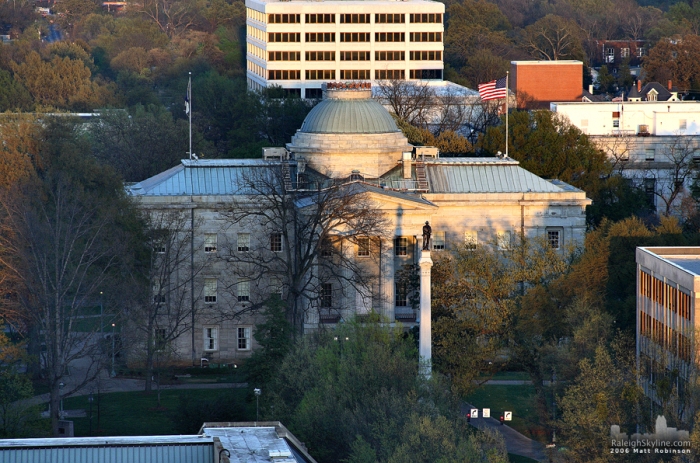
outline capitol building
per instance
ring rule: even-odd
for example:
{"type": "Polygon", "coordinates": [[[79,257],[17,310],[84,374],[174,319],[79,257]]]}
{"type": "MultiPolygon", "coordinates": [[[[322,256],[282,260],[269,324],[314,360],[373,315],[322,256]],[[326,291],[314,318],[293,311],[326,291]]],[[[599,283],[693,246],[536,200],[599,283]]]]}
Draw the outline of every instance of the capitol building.
{"type": "MultiPolygon", "coordinates": [[[[543,179],[529,172],[511,158],[442,158],[436,148],[411,146],[385,107],[371,97],[370,82],[345,83],[323,83],[323,100],[311,110],[302,125],[286,146],[265,148],[261,159],[219,159],[183,160],[180,165],[129,187],[128,193],[152,216],[166,213],[180,217],[177,234],[187,237],[180,246],[188,256],[179,260],[178,269],[153,284],[155,302],[182,305],[192,313],[178,321],[184,328],[175,345],[183,360],[205,358],[219,364],[248,356],[257,347],[252,334],[273,294],[281,298],[297,328],[305,333],[374,312],[390,323],[417,324],[417,309],[411,305],[411,290],[398,276],[416,265],[421,255],[423,226],[428,221],[433,229],[430,250],[434,259],[460,246],[507,247],[519,237],[544,237],[553,249],[583,242],[586,225],[586,208],[591,202],[581,190],[555,179],[543,179]]],[[[168,325],[168,313],[178,312],[174,306],[163,312],[163,325],[168,325]]],[[[165,245],[158,251],[167,256],[165,245]]]]}

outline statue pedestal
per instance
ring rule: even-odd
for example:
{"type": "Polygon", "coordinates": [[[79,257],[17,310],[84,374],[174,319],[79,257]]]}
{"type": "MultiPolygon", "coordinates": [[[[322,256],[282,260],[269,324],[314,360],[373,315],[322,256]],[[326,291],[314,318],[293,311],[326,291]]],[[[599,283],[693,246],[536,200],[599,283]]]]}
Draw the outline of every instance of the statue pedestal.
{"type": "Polygon", "coordinates": [[[419,361],[420,362],[419,369],[420,373],[430,378],[432,373],[431,356],[431,268],[433,264],[429,250],[422,250],[420,259],[418,263],[420,268],[420,300],[419,361]]]}

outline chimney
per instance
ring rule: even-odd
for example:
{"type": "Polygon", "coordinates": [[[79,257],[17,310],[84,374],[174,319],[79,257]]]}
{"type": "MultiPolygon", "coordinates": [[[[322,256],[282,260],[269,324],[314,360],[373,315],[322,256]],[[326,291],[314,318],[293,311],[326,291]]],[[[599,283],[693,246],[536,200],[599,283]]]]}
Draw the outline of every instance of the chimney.
{"type": "Polygon", "coordinates": [[[403,172],[403,178],[408,179],[412,178],[412,174],[411,170],[412,164],[412,152],[403,152],[402,156],[403,172]]]}
{"type": "Polygon", "coordinates": [[[637,91],[641,93],[642,85],[642,84],[641,80],[637,80],[637,91]]]}
{"type": "Polygon", "coordinates": [[[590,84],[588,90],[591,95],[593,94],[594,88],[593,84],[590,84]]]}
{"type": "Polygon", "coordinates": [[[668,82],[668,88],[669,92],[672,91],[672,80],[669,79],[668,82]]]}

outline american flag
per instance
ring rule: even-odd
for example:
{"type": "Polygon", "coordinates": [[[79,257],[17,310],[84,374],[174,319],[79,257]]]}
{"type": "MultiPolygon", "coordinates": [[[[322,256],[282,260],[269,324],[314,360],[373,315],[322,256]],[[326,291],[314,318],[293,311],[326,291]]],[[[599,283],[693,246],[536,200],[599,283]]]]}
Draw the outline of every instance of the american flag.
{"type": "Polygon", "coordinates": [[[185,112],[188,116],[189,115],[191,110],[190,102],[191,98],[191,77],[188,83],[187,92],[185,96],[185,112]]]}
{"type": "Polygon", "coordinates": [[[485,101],[490,100],[503,98],[507,98],[507,93],[506,82],[507,78],[505,77],[486,83],[478,84],[478,89],[481,99],[485,101]]]}

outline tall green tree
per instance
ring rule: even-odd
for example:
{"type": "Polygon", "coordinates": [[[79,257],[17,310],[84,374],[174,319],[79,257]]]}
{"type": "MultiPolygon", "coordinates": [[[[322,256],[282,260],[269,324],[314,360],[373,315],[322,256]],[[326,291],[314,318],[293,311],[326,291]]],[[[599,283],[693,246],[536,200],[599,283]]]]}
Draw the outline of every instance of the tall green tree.
{"type": "Polygon", "coordinates": [[[0,112],[9,111],[25,111],[31,109],[33,105],[33,101],[31,95],[21,83],[14,79],[11,73],[0,68],[0,112]]]}
{"type": "MultiPolygon", "coordinates": [[[[40,153],[46,168],[33,178],[1,197],[0,262],[13,276],[15,284],[14,292],[22,309],[29,336],[42,344],[43,371],[48,383],[50,396],[52,432],[58,434],[60,396],[74,392],[98,374],[102,352],[94,330],[80,331],[76,325],[103,292],[106,298],[118,295],[120,303],[127,306],[133,285],[130,276],[132,250],[138,248],[138,221],[135,210],[125,195],[122,182],[111,169],[98,166],[89,152],[77,125],[65,119],[49,120],[44,130],[40,153]],[[89,364],[71,377],[71,387],[62,391],[59,385],[64,380],[69,365],[79,358],[89,364]]],[[[109,305],[117,311],[121,307],[114,302],[109,305]]]]}
{"type": "Polygon", "coordinates": [[[417,352],[414,341],[399,328],[388,328],[371,317],[368,323],[351,322],[340,326],[334,331],[303,338],[286,357],[268,391],[262,390],[264,416],[283,420],[297,436],[305,442],[311,454],[320,462],[345,460],[353,462],[444,461],[507,461],[503,445],[497,437],[469,436],[467,423],[458,415],[458,400],[436,379],[429,382],[419,376],[417,352]]]}
{"type": "Polygon", "coordinates": [[[520,338],[514,328],[518,323],[523,330],[526,323],[537,323],[536,329],[529,327],[530,333],[538,339],[556,338],[563,324],[560,313],[547,313],[550,306],[532,298],[528,304],[521,303],[527,287],[531,290],[546,287],[569,269],[570,252],[559,252],[540,239],[517,239],[507,245],[465,245],[454,251],[451,257],[437,261],[433,286],[434,352],[436,368],[452,378],[453,386],[465,394],[472,390],[478,377],[491,374],[501,367],[497,361],[500,353],[509,346],[518,349],[520,338]]]}
{"type": "MultiPolygon", "coordinates": [[[[518,111],[511,113],[509,124],[509,156],[520,162],[522,167],[544,178],[561,180],[584,190],[595,200],[606,179],[610,174],[611,166],[604,153],[598,149],[585,134],[567,120],[552,112],[543,110],[530,112],[518,111]]],[[[499,151],[504,151],[505,141],[505,124],[489,128],[479,141],[479,146],[484,152],[492,155],[499,151]]]]}
{"type": "MultiPolygon", "coordinates": [[[[187,157],[188,145],[188,130],[186,122],[182,119],[174,119],[171,113],[162,106],[151,105],[147,106],[138,105],[127,110],[106,110],[101,112],[99,123],[93,124],[88,128],[92,143],[93,151],[97,159],[113,168],[128,182],[139,182],[179,164],[180,160],[187,157]]],[[[194,151],[198,151],[195,144],[194,151]]]]}

